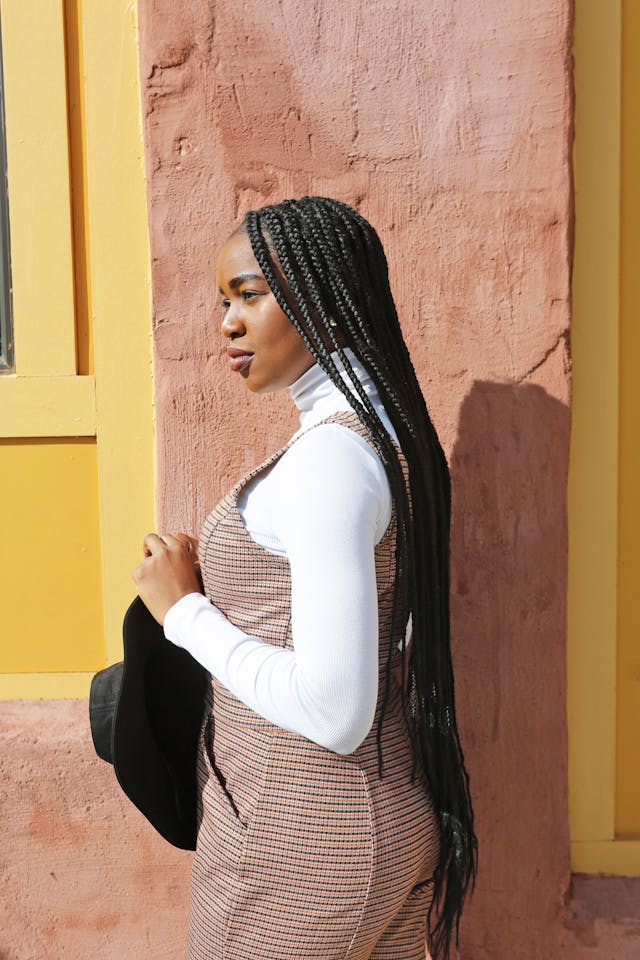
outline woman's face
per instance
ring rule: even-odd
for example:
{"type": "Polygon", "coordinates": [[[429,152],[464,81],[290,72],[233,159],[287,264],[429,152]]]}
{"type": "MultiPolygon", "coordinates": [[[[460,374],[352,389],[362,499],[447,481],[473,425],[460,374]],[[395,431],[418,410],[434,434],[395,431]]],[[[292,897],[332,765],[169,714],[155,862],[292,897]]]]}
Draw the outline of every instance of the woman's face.
{"type": "Polygon", "coordinates": [[[230,356],[229,363],[231,370],[239,373],[250,390],[257,393],[276,391],[288,386],[313,365],[315,361],[293,325],[279,306],[265,279],[255,258],[247,234],[242,232],[231,235],[221,249],[217,263],[217,281],[222,299],[223,318],[220,329],[227,342],[227,352],[242,351],[252,356],[235,360],[230,356]]]}

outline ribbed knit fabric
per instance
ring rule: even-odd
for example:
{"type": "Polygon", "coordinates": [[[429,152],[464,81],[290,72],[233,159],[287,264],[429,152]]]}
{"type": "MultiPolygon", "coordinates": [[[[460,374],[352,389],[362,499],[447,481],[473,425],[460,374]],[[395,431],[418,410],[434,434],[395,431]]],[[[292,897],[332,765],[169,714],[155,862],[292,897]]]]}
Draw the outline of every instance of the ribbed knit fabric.
{"type": "MultiPolygon", "coordinates": [[[[198,844],[193,866],[188,959],[200,960],[424,960],[426,917],[432,894],[432,879],[439,855],[437,827],[427,781],[420,772],[411,782],[412,755],[397,684],[393,681],[382,734],[384,778],[378,776],[376,726],[382,705],[387,655],[393,645],[392,666],[399,667],[398,637],[391,634],[391,612],[396,528],[395,511],[374,553],[378,630],[378,689],[372,727],[356,750],[344,756],[261,716],[213,676],[200,739],[198,770],[200,802],[198,844]]],[[[200,536],[200,559],[207,598],[240,631],[285,650],[292,650],[291,569],[288,559],[269,552],[250,537],[236,507],[243,485],[276,462],[297,440],[293,440],[237,483],[206,519],[200,536]]],[[[343,424],[369,443],[367,432],[354,413],[346,411],[329,416],[323,422],[343,424]]],[[[332,603],[330,595],[318,602],[332,603]]]]}

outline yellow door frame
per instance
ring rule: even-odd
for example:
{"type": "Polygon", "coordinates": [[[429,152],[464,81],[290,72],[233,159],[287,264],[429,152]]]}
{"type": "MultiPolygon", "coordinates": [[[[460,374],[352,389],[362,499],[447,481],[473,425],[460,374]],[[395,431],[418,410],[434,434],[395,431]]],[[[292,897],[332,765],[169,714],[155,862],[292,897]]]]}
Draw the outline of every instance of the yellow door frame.
{"type": "MultiPolygon", "coordinates": [[[[569,518],[568,652],[569,795],[572,869],[578,872],[640,876],[640,840],[618,837],[616,826],[618,688],[620,497],[621,452],[619,430],[621,411],[620,397],[621,255],[621,169],[623,113],[631,121],[635,111],[623,73],[623,42],[637,44],[638,15],[633,0],[611,0],[605,4],[577,0],[574,45],[576,94],[574,167],[575,181],[576,228],[572,291],[572,392],[571,437],[568,494],[569,518]]],[[[629,50],[624,49],[624,64],[630,64],[629,50]]]]}

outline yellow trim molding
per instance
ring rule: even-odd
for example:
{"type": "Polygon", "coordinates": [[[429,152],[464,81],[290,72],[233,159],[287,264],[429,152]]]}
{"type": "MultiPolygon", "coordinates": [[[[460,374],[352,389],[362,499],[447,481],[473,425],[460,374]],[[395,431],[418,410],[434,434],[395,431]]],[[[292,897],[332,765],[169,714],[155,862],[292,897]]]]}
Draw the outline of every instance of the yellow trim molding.
{"type": "Polygon", "coordinates": [[[67,699],[88,698],[93,673],[71,672],[65,673],[36,673],[0,674],[0,700],[27,699],[67,699]]]}
{"type": "Polygon", "coordinates": [[[13,298],[15,368],[20,376],[70,376],[76,373],[74,318],[74,295],[67,123],[67,103],[63,3],[42,3],[37,0],[1,0],[7,159],[13,298]]]}
{"type": "Polygon", "coordinates": [[[48,377],[26,377],[5,375],[0,378],[0,437],[9,438],[32,437],[61,437],[96,436],[95,381],[93,376],[48,377]]]}
{"type": "Polygon", "coordinates": [[[620,876],[637,876],[640,862],[640,841],[610,840],[601,842],[585,842],[572,844],[572,868],[574,872],[620,876]]]}
{"type": "Polygon", "coordinates": [[[576,230],[572,288],[572,385],[571,440],[568,486],[569,533],[568,656],[569,799],[572,867],[574,871],[640,876],[640,841],[618,837],[616,829],[616,773],[618,694],[619,572],[620,368],[621,162],[623,25],[634,0],[611,0],[606,4],[577,0],[574,45],[576,108],[576,133],[574,155],[576,230]]]}
{"type": "Polygon", "coordinates": [[[86,77],[84,95],[87,177],[89,273],[91,284],[96,390],[99,495],[101,522],[106,654],[108,663],[121,659],[122,652],[122,618],[136,591],[129,572],[141,561],[143,536],[155,528],[155,478],[150,267],[141,105],[138,68],[137,6],[129,0],[112,0],[107,4],[85,2],[80,23],[86,77]]]}
{"type": "MultiPolygon", "coordinates": [[[[627,839],[640,840],[640,753],[637,748],[640,725],[640,603],[638,593],[640,578],[640,500],[640,381],[637,370],[640,359],[640,331],[638,325],[638,305],[640,301],[640,186],[638,180],[640,165],[640,116],[638,112],[638,96],[640,92],[640,4],[635,0],[623,0],[622,41],[621,205],[620,314],[620,377],[618,567],[618,636],[616,834],[627,839]]],[[[637,863],[640,874],[640,857],[637,863]]]]}
{"type": "Polygon", "coordinates": [[[619,0],[604,5],[578,0],[576,5],[575,40],[576,139],[574,152],[576,227],[572,293],[572,400],[569,478],[568,677],[569,776],[571,836],[574,843],[609,840],[614,838],[616,686],[618,459],[618,402],[620,55],[621,10],[619,0]]]}

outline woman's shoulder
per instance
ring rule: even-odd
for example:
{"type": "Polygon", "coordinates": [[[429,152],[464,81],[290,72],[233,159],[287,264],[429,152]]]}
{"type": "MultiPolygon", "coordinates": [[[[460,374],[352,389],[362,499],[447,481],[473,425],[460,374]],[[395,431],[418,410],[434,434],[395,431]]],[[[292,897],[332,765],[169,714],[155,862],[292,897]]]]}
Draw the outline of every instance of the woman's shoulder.
{"type": "Polygon", "coordinates": [[[367,431],[360,426],[355,415],[341,413],[336,420],[327,418],[299,433],[286,450],[282,460],[305,471],[319,468],[323,471],[340,472],[372,472],[381,479],[386,477],[382,461],[371,440],[367,438],[367,431]]]}
{"type": "Polygon", "coordinates": [[[391,514],[391,490],[383,465],[376,451],[359,433],[342,423],[322,421],[302,432],[289,446],[274,466],[270,479],[272,518],[274,526],[288,529],[297,522],[324,530],[335,525],[341,535],[347,518],[355,525],[375,529],[375,543],[380,540],[389,522],[391,514]]]}

